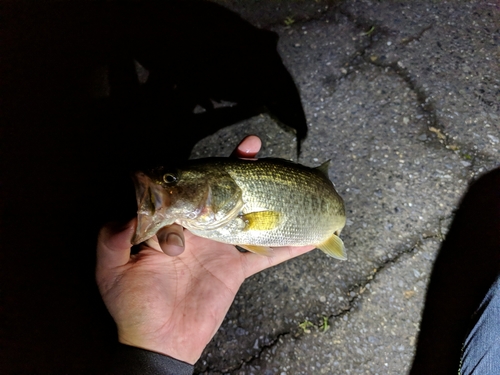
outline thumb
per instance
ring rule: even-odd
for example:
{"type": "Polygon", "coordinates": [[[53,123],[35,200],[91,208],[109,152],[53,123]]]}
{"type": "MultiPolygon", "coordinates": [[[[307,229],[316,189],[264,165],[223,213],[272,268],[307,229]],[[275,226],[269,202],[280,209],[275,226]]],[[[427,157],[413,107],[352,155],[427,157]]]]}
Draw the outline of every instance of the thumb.
{"type": "Polygon", "coordinates": [[[136,225],[136,219],[134,219],[124,225],[120,226],[115,223],[107,223],[99,232],[97,244],[97,255],[96,274],[98,281],[102,273],[109,269],[121,266],[127,263],[130,258],[130,251],[132,246],[131,241],[136,225]]]}
{"type": "Polygon", "coordinates": [[[172,256],[176,256],[181,254],[184,250],[184,244],[185,240],[184,238],[183,227],[176,224],[174,224],[163,228],[158,231],[157,236],[158,244],[161,250],[166,254],[172,256]]]}

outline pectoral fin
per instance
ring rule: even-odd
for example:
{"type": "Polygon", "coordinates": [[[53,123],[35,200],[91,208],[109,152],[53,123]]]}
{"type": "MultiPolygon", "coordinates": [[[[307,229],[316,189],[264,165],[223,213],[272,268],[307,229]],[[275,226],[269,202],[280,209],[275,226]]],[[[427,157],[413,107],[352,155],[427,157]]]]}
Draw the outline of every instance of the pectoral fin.
{"type": "Polygon", "coordinates": [[[268,247],[252,245],[237,245],[240,247],[251,252],[261,255],[269,257],[272,256],[273,250],[272,248],[268,247]]]}
{"type": "Polygon", "coordinates": [[[271,211],[260,211],[258,212],[253,212],[246,214],[242,215],[242,219],[246,222],[245,230],[271,230],[277,227],[281,220],[281,215],[279,212],[271,211]]]}
{"type": "Polygon", "coordinates": [[[347,259],[343,242],[337,235],[333,234],[326,241],[316,246],[328,255],[338,259],[343,260],[347,259]]]}

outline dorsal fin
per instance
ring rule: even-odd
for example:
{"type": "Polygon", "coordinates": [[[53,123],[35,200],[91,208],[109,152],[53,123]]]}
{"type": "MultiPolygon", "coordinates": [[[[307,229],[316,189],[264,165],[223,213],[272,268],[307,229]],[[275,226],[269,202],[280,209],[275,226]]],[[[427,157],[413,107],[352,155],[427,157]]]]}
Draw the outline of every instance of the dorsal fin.
{"type": "Polygon", "coordinates": [[[314,169],[318,170],[320,172],[329,179],[329,175],[328,172],[329,166],[331,159],[330,159],[326,161],[319,166],[314,169]]]}

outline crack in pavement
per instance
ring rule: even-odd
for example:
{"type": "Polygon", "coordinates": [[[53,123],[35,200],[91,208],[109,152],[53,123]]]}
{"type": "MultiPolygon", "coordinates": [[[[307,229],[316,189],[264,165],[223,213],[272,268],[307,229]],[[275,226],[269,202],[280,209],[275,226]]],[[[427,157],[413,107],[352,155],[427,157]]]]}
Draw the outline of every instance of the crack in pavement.
{"type": "Polygon", "coordinates": [[[401,43],[402,45],[406,45],[414,41],[419,41],[423,34],[432,28],[433,26],[434,25],[430,24],[415,35],[407,38],[402,38],[401,43]]]}
{"type": "Polygon", "coordinates": [[[292,331],[286,331],[276,335],[270,342],[261,346],[257,354],[251,356],[247,359],[242,359],[238,365],[222,369],[213,369],[208,367],[199,375],[218,374],[223,374],[227,373],[241,369],[243,365],[250,363],[256,359],[258,359],[263,352],[267,349],[272,348],[281,338],[286,336],[292,333],[292,331]]]}
{"type": "MultiPolygon", "coordinates": [[[[436,226],[439,230],[435,233],[420,235],[421,239],[414,240],[411,246],[404,246],[404,249],[395,252],[390,258],[383,261],[374,266],[373,270],[360,282],[353,284],[346,293],[347,297],[347,305],[339,312],[325,317],[325,325],[350,313],[362,300],[364,293],[367,289],[367,285],[375,280],[380,273],[398,263],[401,258],[409,254],[416,253],[422,246],[424,240],[433,239],[442,242],[444,238],[443,229],[443,223],[449,217],[438,217],[436,226]]],[[[347,65],[354,67],[359,66],[364,62],[375,66],[385,71],[389,69],[399,76],[416,95],[418,106],[424,113],[427,118],[427,124],[428,128],[442,129],[439,124],[435,108],[432,102],[407,69],[396,62],[388,64],[383,64],[368,57],[366,52],[373,47],[374,41],[374,33],[367,34],[366,31],[368,24],[364,23],[356,23],[357,27],[363,30],[364,34],[370,37],[370,43],[362,48],[355,51],[347,65]]],[[[251,365],[254,361],[258,360],[265,351],[280,343],[280,339],[288,337],[292,335],[299,337],[303,334],[292,329],[277,336],[268,344],[261,347],[258,353],[246,360],[243,360],[238,366],[224,371],[235,371],[242,368],[243,365],[251,365]]],[[[424,33],[433,26],[428,26],[413,37],[408,42],[419,39],[424,33]]],[[[448,137],[439,139],[441,143],[448,147],[448,137]]],[[[319,330],[324,326],[312,322],[311,326],[319,330]]],[[[340,79],[356,71],[352,69],[341,76],[340,79]]],[[[340,11],[338,12],[349,19],[349,15],[340,11]]],[[[429,134],[432,132],[428,130],[429,134]]]]}
{"type": "MultiPolygon", "coordinates": [[[[428,125],[441,130],[442,126],[438,122],[435,108],[429,97],[426,95],[424,90],[418,86],[416,81],[412,76],[406,67],[399,62],[385,63],[379,62],[376,56],[367,57],[366,52],[371,49],[385,37],[391,33],[390,30],[374,23],[365,20],[359,21],[356,17],[345,10],[339,9],[339,13],[343,15],[359,29],[362,31],[369,27],[375,29],[369,34],[370,42],[368,45],[356,52],[355,56],[350,60],[350,65],[359,66],[360,64],[355,62],[357,56],[361,57],[362,61],[383,69],[390,69],[396,73],[408,86],[415,94],[420,107],[429,118],[428,125]],[[381,36],[380,40],[374,40],[379,38],[381,36]]],[[[419,40],[425,32],[432,28],[430,24],[414,36],[407,38],[409,41],[401,44],[405,45],[415,40],[419,40]]]]}
{"type": "MultiPolygon", "coordinates": [[[[385,70],[389,69],[401,78],[415,94],[420,108],[427,118],[427,129],[425,129],[426,134],[431,139],[435,136],[439,143],[443,145],[446,149],[456,153],[465,161],[471,164],[465,167],[468,171],[470,177],[476,177],[482,170],[475,172],[476,166],[486,164],[496,160],[495,156],[474,149],[474,145],[456,141],[446,134],[444,125],[440,122],[435,105],[429,96],[425,93],[425,89],[419,86],[416,78],[412,76],[408,68],[400,61],[385,63],[379,60],[377,56],[367,56],[367,51],[374,48],[377,43],[383,43],[385,38],[391,34],[391,30],[375,23],[363,19],[359,19],[346,10],[339,8],[338,12],[344,16],[360,30],[364,32],[367,28],[374,29],[369,33],[370,43],[354,53],[348,64],[351,69],[344,74],[339,79],[346,77],[356,71],[352,67],[359,67],[362,63],[355,61],[359,58],[364,62],[385,70]]],[[[414,41],[419,41],[426,32],[432,29],[433,25],[431,24],[421,29],[416,35],[401,39],[400,45],[405,46],[414,41]]],[[[484,102],[483,97],[478,99],[484,102]]],[[[492,106],[491,103],[485,103],[492,106]]]]}
{"type": "Polygon", "coordinates": [[[373,281],[381,272],[398,263],[398,262],[403,256],[416,253],[423,244],[423,240],[435,239],[442,243],[441,222],[447,218],[441,216],[438,220],[438,233],[434,234],[422,235],[422,239],[415,240],[411,246],[409,246],[402,250],[398,251],[391,257],[382,262],[379,263],[365,279],[364,282],[355,284],[350,288],[347,294],[351,298],[348,300],[349,304],[349,308],[338,314],[332,314],[330,318],[339,318],[350,312],[352,308],[356,306],[356,304],[366,289],[367,285],[373,281]],[[356,288],[359,292],[356,293],[356,288]]]}
{"type": "MultiPolygon", "coordinates": [[[[409,254],[416,254],[423,245],[424,240],[434,239],[439,242],[443,242],[444,236],[442,232],[443,222],[449,218],[449,216],[437,218],[437,223],[438,233],[425,235],[422,235],[422,239],[415,240],[411,246],[405,246],[404,249],[397,252],[390,258],[383,261],[376,265],[370,273],[366,276],[362,282],[353,284],[346,293],[347,297],[347,306],[343,308],[340,312],[323,317],[326,321],[323,322],[329,325],[336,319],[339,319],[348,314],[361,302],[365,292],[368,288],[368,284],[372,283],[383,271],[395,265],[405,256],[409,254]]],[[[257,354],[253,355],[247,359],[240,362],[239,365],[224,369],[218,370],[207,368],[203,374],[222,374],[239,370],[245,365],[250,365],[255,361],[260,358],[263,353],[276,345],[283,339],[292,335],[297,339],[306,333],[297,329],[292,329],[287,331],[280,333],[267,344],[263,345],[260,349],[257,354]]],[[[310,322],[312,327],[319,330],[323,329],[323,325],[310,322]]]]}
{"type": "MultiPolygon", "coordinates": [[[[466,167],[472,176],[476,165],[490,159],[490,155],[476,151],[469,145],[456,141],[444,133],[444,126],[440,122],[435,105],[431,98],[419,84],[417,77],[412,75],[409,68],[405,67],[401,61],[385,63],[374,56],[368,56],[368,52],[377,44],[385,42],[384,38],[393,33],[390,29],[358,19],[348,12],[339,8],[334,11],[345,17],[351,22],[369,39],[369,43],[356,50],[344,66],[349,68],[336,80],[338,81],[357,71],[353,69],[368,64],[376,67],[387,73],[391,71],[403,80],[411,91],[415,94],[417,101],[417,111],[423,113],[426,118],[426,133],[433,142],[424,142],[428,145],[439,144],[447,150],[458,154],[461,158],[470,162],[470,166],[466,167]]],[[[347,291],[347,306],[340,307],[340,311],[325,317],[327,322],[334,321],[350,313],[363,300],[367,286],[385,270],[399,263],[402,258],[409,254],[417,254],[427,240],[433,239],[440,243],[444,241],[446,235],[445,228],[451,221],[453,214],[446,216],[438,217],[434,227],[437,228],[437,232],[415,234],[412,245],[403,245],[393,253],[391,257],[380,262],[367,274],[361,277],[362,281],[353,284],[347,291]]],[[[299,337],[303,334],[299,329],[292,326],[290,329],[277,335],[273,338],[269,337],[269,342],[261,346],[257,353],[243,360],[236,366],[220,370],[208,368],[202,373],[225,373],[239,370],[245,365],[250,365],[261,357],[266,350],[270,350],[288,337],[299,337]]],[[[414,41],[420,40],[425,33],[434,26],[431,24],[423,28],[417,33],[401,40],[400,45],[405,46],[414,41]]],[[[293,23],[295,26],[302,25],[319,20],[315,18],[293,23]]],[[[321,329],[322,324],[313,324],[314,329],[321,329]]]]}
{"type": "Polygon", "coordinates": [[[401,78],[415,94],[420,108],[424,113],[427,118],[427,126],[426,133],[431,136],[428,139],[435,139],[440,144],[444,146],[446,150],[453,152],[460,156],[465,161],[470,162],[470,166],[464,166],[468,171],[471,177],[475,177],[478,175],[474,171],[477,165],[484,165],[494,160],[494,156],[474,149],[473,144],[469,144],[452,139],[445,131],[443,126],[438,119],[437,111],[430,97],[425,94],[425,90],[418,86],[416,79],[412,76],[409,70],[399,61],[385,64],[364,55],[362,57],[365,62],[384,70],[389,69],[401,78]],[[436,137],[430,135],[434,134],[436,137]]]}

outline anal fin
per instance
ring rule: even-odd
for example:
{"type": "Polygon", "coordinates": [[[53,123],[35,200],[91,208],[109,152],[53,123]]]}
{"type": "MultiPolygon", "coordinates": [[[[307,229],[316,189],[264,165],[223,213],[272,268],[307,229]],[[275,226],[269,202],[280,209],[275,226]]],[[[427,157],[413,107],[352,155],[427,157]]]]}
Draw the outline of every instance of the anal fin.
{"type": "Polygon", "coordinates": [[[342,239],[333,233],[326,241],[316,246],[328,255],[341,260],[345,260],[347,259],[344,245],[342,239]]]}
{"type": "Polygon", "coordinates": [[[273,249],[269,247],[253,245],[242,245],[238,244],[238,246],[244,249],[257,254],[269,257],[273,255],[273,249]]]}

